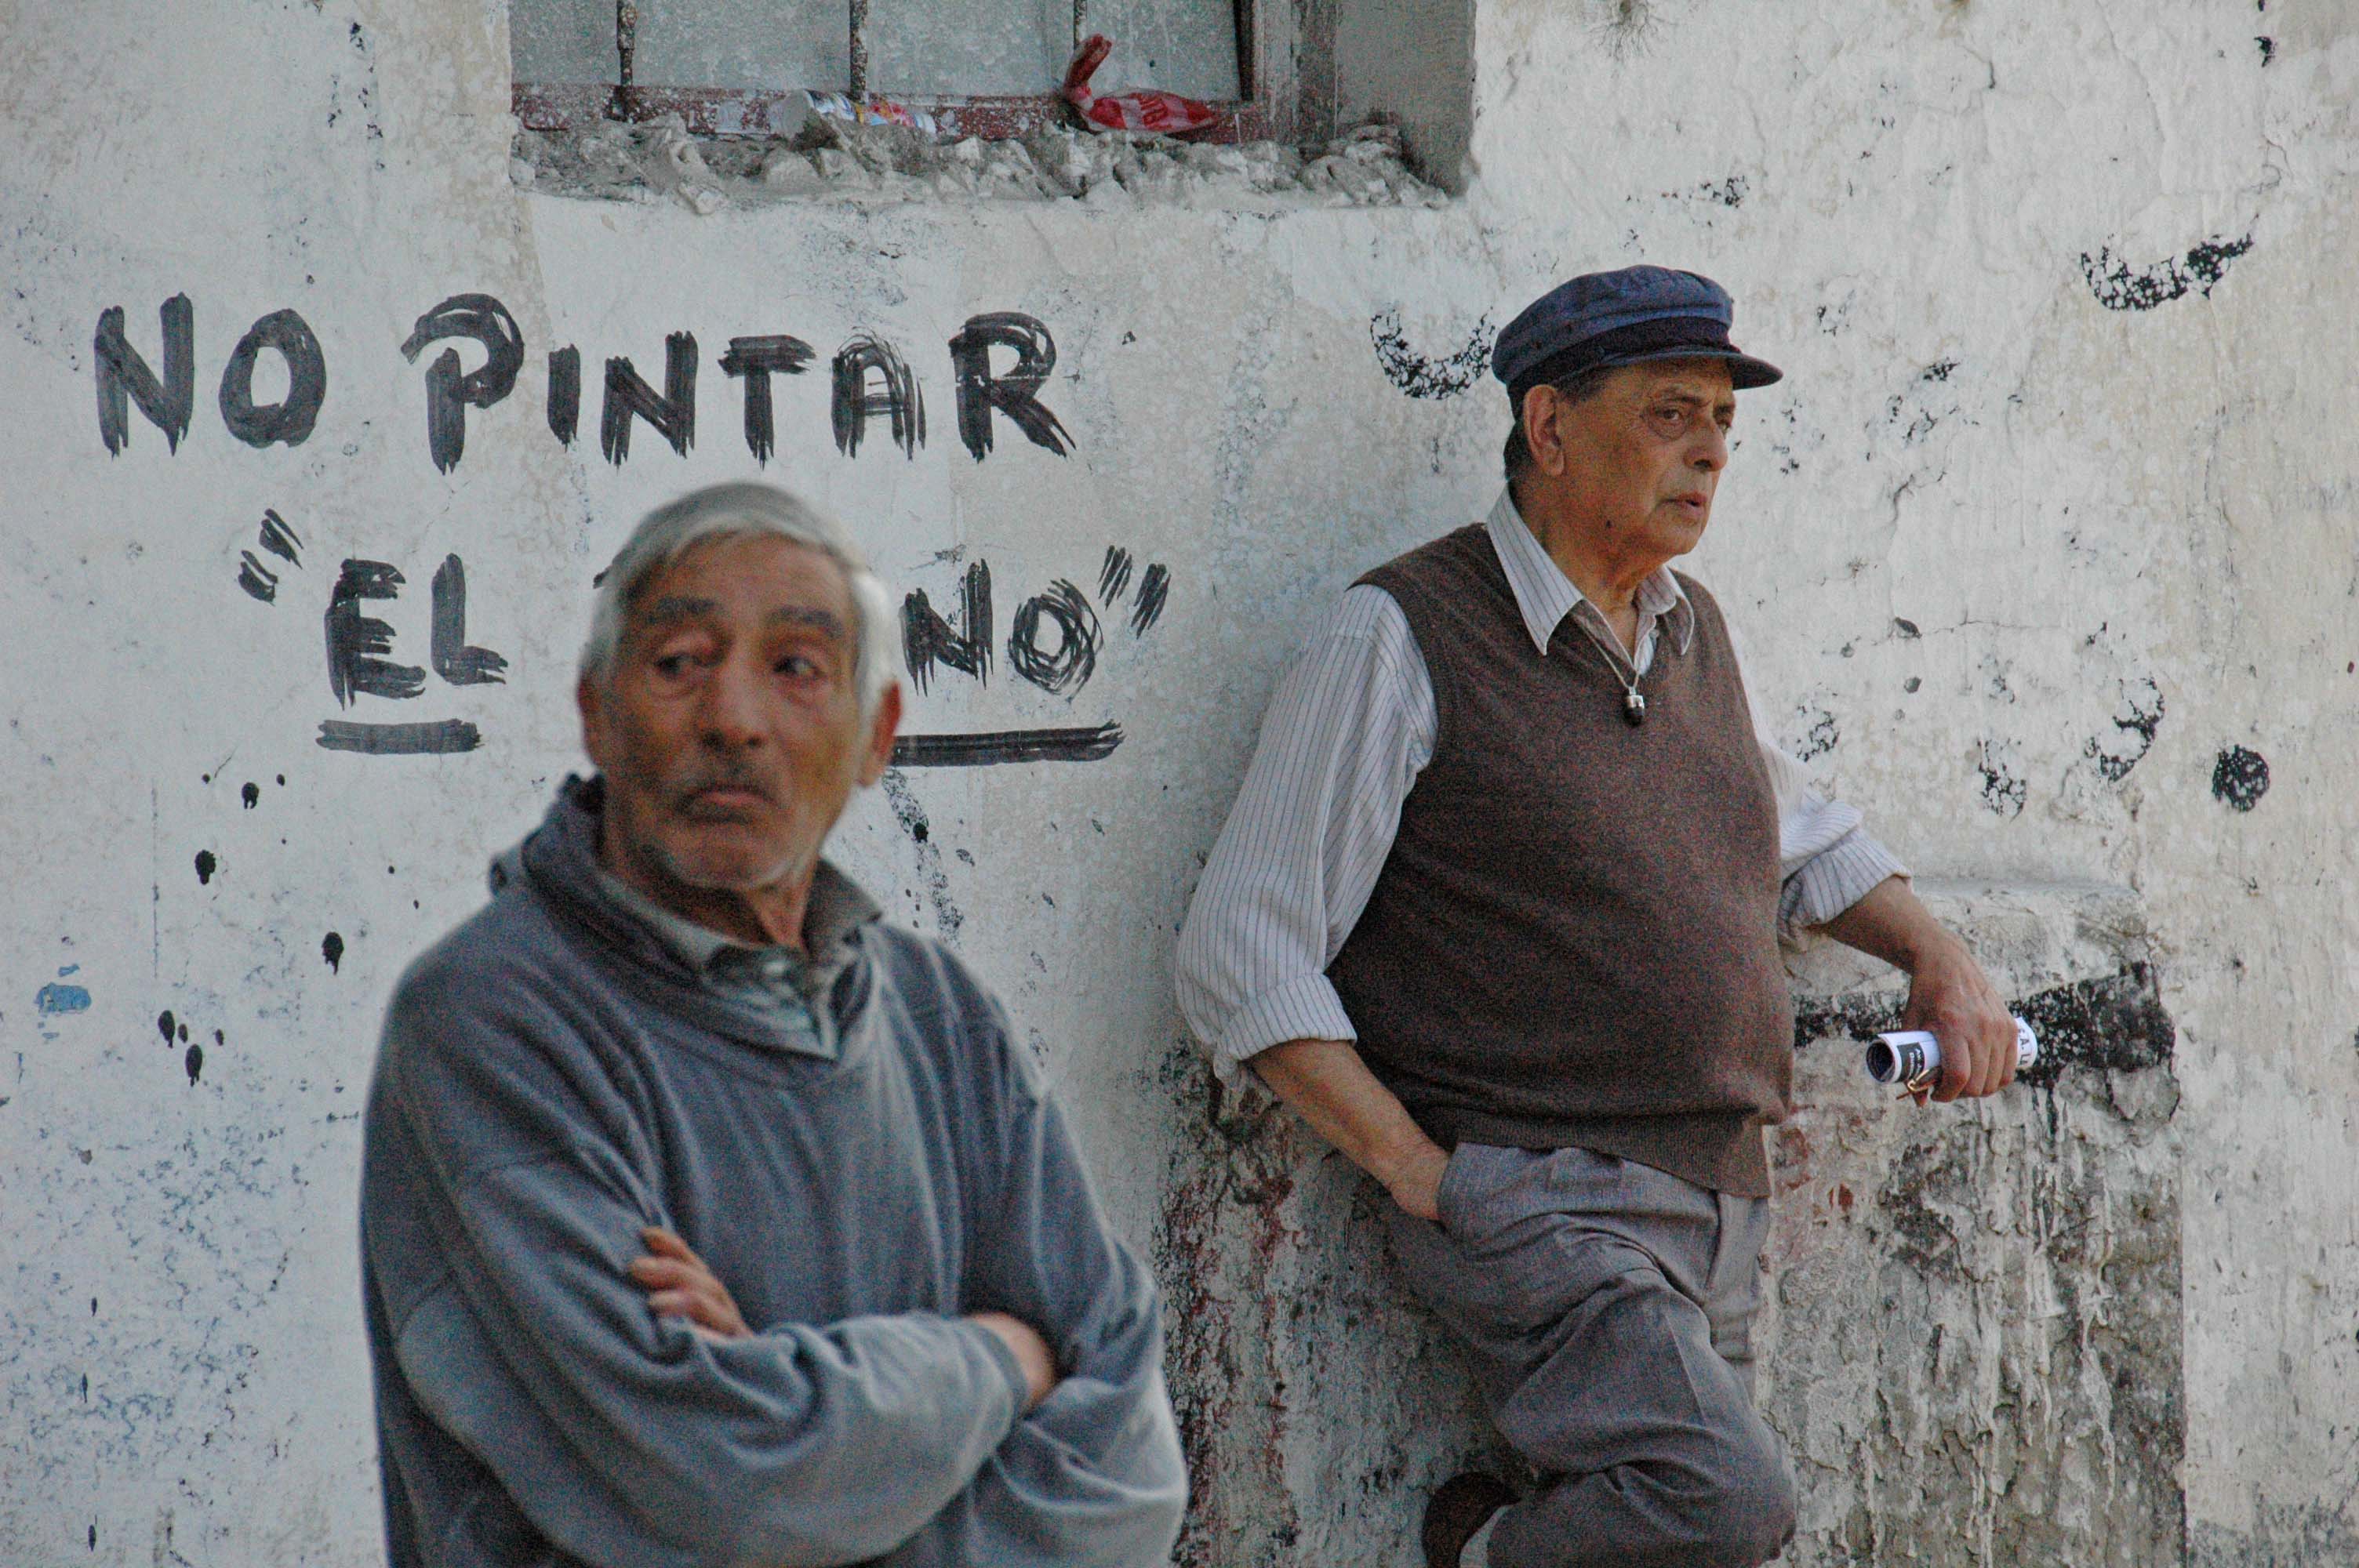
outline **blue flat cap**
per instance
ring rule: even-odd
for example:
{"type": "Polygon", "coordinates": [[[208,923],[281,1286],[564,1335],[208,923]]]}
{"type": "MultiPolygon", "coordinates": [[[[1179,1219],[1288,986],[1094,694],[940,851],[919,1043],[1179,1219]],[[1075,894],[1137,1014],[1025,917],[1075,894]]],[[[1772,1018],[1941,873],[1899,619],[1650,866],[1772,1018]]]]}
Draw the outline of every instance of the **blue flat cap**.
{"type": "Polygon", "coordinates": [[[1543,382],[1560,383],[1590,370],[1669,358],[1712,357],[1728,361],[1732,384],[1740,389],[1767,385],[1783,378],[1777,367],[1741,352],[1728,340],[1734,308],[1728,293],[1718,283],[1699,274],[1644,265],[1575,276],[1532,302],[1501,332],[1493,350],[1493,370],[1519,410],[1525,391],[1543,382]]]}

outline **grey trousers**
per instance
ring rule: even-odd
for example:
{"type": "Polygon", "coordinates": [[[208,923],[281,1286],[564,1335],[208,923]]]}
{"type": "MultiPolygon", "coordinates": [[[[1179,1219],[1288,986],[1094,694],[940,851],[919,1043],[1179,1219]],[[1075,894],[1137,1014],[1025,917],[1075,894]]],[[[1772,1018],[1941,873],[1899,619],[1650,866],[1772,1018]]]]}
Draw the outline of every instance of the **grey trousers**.
{"type": "Polygon", "coordinates": [[[1786,1447],[1753,1408],[1750,1328],[1760,1301],[1759,1253],[1767,1227],[1768,1203],[1716,1193],[1643,1164],[1578,1149],[1546,1152],[1459,1144],[1442,1177],[1439,1226],[1388,1206],[1391,1249],[1409,1285],[1463,1342],[1495,1423],[1543,1478],[1539,1491],[1501,1514],[1489,1542],[1493,1568],[1573,1568],[1577,1565],[1752,1568],[1776,1555],[1792,1536],[1797,1498],[1786,1447]]]}

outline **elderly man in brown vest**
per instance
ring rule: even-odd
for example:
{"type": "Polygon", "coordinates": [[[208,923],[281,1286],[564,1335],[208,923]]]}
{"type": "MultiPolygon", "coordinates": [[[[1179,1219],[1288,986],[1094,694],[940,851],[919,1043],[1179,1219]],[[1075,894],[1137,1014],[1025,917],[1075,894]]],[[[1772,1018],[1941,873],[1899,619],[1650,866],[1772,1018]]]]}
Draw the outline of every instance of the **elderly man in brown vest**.
{"type": "Polygon", "coordinates": [[[1780,1551],[1793,1530],[1795,1486],[1784,1447],[1753,1408],[1751,1336],[1769,1187],[1762,1130],[1790,1113],[1792,1018],[1778,941],[1815,928],[1908,971],[1907,1022],[1942,1042],[1936,1100],[1995,1093],[2014,1077],[2016,1037],[2003,1000],[1959,939],[1927,914],[1897,860],[1768,742],[1713,596],[1667,564],[1695,547],[1707,525],[1740,391],[1781,376],[1730,343],[1730,297],[1701,276],[1644,266],[1576,277],[1533,303],[1500,336],[1493,363],[1514,405],[1505,492],[1488,516],[1371,571],[1342,597],[1274,697],[1245,786],[1201,879],[1178,956],[1181,1006],[1225,1077],[1257,1078],[1391,1193],[1390,1249],[1412,1287],[1462,1339],[1496,1423],[1541,1479],[1528,1498],[1480,1473],[1446,1481],[1427,1508],[1423,1549],[1433,1568],[1759,1564],[1780,1551]]]}

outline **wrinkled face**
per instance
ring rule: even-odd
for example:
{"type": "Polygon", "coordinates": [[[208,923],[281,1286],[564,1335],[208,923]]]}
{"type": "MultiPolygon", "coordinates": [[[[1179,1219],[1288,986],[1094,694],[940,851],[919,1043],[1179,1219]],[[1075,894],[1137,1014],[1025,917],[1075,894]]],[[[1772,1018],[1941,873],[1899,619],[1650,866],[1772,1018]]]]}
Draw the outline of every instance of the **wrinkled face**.
{"type": "Polygon", "coordinates": [[[1715,358],[1650,362],[1619,368],[1590,396],[1571,406],[1558,402],[1554,416],[1563,467],[1549,469],[1547,480],[1571,511],[1583,518],[1616,548],[1669,558],[1693,550],[1707,524],[1718,476],[1728,461],[1727,434],[1734,419],[1735,399],[1725,362],[1715,358]]]}
{"type": "Polygon", "coordinates": [[[808,874],[854,786],[875,783],[888,760],[898,704],[889,699],[864,721],[855,684],[856,610],[842,571],[824,553],[777,537],[722,538],[697,545],[642,585],[626,612],[620,646],[608,673],[585,676],[579,690],[586,749],[605,780],[605,852],[631,880],[745,892],[808,874]]]}

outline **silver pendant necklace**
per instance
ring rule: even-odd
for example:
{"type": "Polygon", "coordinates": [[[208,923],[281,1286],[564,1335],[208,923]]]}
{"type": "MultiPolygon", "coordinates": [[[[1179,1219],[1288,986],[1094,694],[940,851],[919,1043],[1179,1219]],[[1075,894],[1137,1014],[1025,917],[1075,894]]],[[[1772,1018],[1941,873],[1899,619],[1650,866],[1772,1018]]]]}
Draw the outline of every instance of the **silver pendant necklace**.
{"type": "Polygon", "coordinates": [[[1647,698],[1637,690],[1637,677],[1635,673],[1626,680],[1623,678],[1620,665],[1615,664],[1610,653],[1601,644],[1596,644],[1598,652],[1607,664],[1610,673],[1624,686],[1623,716],[1628,725],[1635,728],[1643,723],[1647,708],[1647,698]]]}

